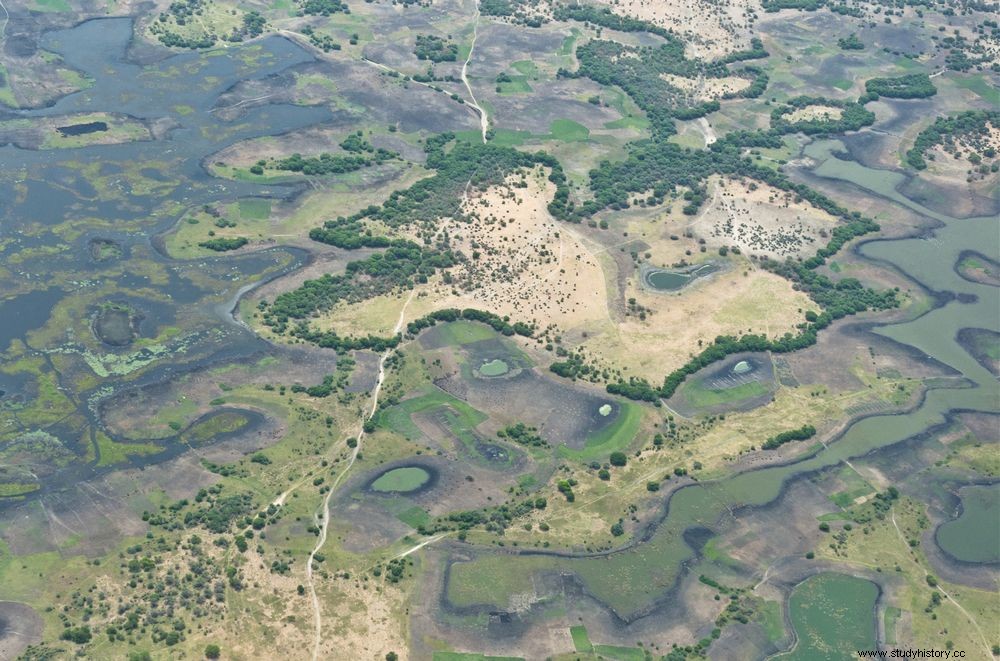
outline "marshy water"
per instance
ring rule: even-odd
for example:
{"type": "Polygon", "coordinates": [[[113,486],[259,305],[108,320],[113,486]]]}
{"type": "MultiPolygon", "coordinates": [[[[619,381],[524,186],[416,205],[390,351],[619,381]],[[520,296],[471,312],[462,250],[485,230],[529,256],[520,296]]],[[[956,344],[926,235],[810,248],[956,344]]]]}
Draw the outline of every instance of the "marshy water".
{"type": "MultiPolygon", "coordinates": [[[[208,176],[203,162],[214,153],[244,139],[281,133],[324,122],[332,115],[327,108],[277,104],[248,109],[231,122],[220,119],[215,111],[220,95],[245,80],[266,78],[312,60],[312,56],[284,38],[275,37],[210,53],[183,53],[143,65],[129,59],[133,25],[131,19],[100,19],[43,35],[39,46],[58,54],[93,81],[90,87],[44,108],[6,112],[8,118],[63,119],[53,131],[82,138],[109,128],[102,122],[73,123],[79,113],[112,112],[155,126],[158,139],[64,149],[29,150],[9,145],[0,147],[0,263],[8,267],[0,272],[0,378],[5,401],[30,410],[40,377],[15,365],[25,357],[50,366],[53,353],[63,355],[59,374],[79,411],[54,433],[70,445],[87,426],[99,428],[100,401],[121,390],[175,377],[179,372],[268,350],[267,345],[228,316],[238,293],[261,280],[285,273],[304,262],[305,251],[278,247],[258,252],[184,262],[163,256],[156,237],[169,229],[193,207],[247,197],[287,198],[299,190],[292,186],[270,186],[224,180],[208,176]],[[76,387],[89,368],[97,364],[98,384],[76,387]],[[144,345],[137,350],[132,341],[141,335],[144,345]]],[[[84,464],[82,447],[79,461],[47,478],[35,495],[91,476],[96,469],[84,464]]],[[[162,461],[169,452],[134,461],[162,461]]]]}

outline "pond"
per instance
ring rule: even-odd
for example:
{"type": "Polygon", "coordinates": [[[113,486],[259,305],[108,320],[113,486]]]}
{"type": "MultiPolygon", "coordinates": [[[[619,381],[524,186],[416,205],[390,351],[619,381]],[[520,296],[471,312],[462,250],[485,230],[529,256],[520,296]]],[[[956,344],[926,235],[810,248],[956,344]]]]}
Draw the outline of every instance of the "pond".
{"type": "Polygon", "coordinates": [[[959,561],[977,563],[1000,563],[1000,483],[986,486],[970,486],[960,490],[961,504],[961,512],[958,517],[941,525],[936,532],[935,538],[940,548],[959,561]]]}
{"type": "Polygon", "coordinates": [[[111,346],[121,347],[131,344],[136,334],[137,325],[143,317],[127,305],[117,304],[106,304],[100,309],[95,318],[93,328],[95,335],[103,342],[111,346]]]}
{"type": "Polygon", "coordinates": [[[57,131],[64,136],[74,136],[87,134],[97,132],[103,132],[108,130],[108,125],[102,121],[93,122],[57,127],[57,131]]]}
{"type": "Polygon", "coordinates": [[[429,472],[423,468],[415,466],[407,466],[390,470],[383,474],[371,483],[370,488],[375,491],[390,493],[408,493],[416,490],[423,486],[430,480],[431,476],[429,472]]]}
{"type": "Polygon", "coordinates": [[[500,359],[493,359],[482,364],[478,370],[480,375],[487,377],[496,377],[504,375],[508,373],[510,369],[507,363],[500,359]]]}
{"type": "Polygon", "coordinates": [[[679,270],[671,270],[656,268],[647,270],[642,276],[644,284],[649,288],[659,291],[676,291],[690,284],[696,280],[721,270],[721,265],[712,262],[679,270]]]}

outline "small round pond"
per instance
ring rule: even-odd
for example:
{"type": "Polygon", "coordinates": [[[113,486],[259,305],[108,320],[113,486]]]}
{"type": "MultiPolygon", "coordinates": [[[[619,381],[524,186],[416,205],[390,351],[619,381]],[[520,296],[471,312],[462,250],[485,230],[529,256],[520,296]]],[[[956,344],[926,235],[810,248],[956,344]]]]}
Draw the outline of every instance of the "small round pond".
{"type": "Polygon", "coordinates": [[[713,262],[678,270],[671,270],[655,268],[650,269],[643,274],[643,281],[646,286],[657,291],[676,291],[690,284],[696,280],[721,270],[721,266],[713,262]]]}
{"type": "Polygon", "coordinates": [[[423,468],[414,466],[408,466],[390,470],[380,476],[371,483],[370,488],[375,491],[387,493],[408,493],[419,489],[431,479],[431,474],[423,468]]]}
{"type": "Polygon", "coordinates": [[[479,368],[479,373],[485,377],[496,377],[506,375],[510,370],[509,365],[504,361],[500,359],[493,359],[483,363],[479,368]]]}
{"type": "Polygon", "coordinates": [[[118,347],[126,346],[132,343],[137,334],[138,326],[143,316],[130,306],[124,304],[106,303],[100,309],[94,318],[93,329],[96,336],[107,345],[118,347]]]}

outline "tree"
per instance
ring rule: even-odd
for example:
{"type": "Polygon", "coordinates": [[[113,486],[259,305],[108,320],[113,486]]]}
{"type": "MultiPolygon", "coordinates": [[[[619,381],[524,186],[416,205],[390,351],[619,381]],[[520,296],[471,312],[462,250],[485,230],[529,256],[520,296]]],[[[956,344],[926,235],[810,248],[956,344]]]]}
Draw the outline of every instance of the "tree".
{"type": "Polygon", "coordinates": [[[204,653],[205,657],[209,659],[219,659],[221,655],[221,651],[220,647],[216,644],[210,644],[206,646],[204,653]]]}
{"type": "Polygon", "coordinates": [[[626,465],[627,461],[627,456],[623,452],[617,451],[610,454],[609,460],[612,465],[621,467],[626,465]]]}
{"type": "Polygon", "coordinates": [[[398,657],[398,655],[394,652],[390,652],[385,655],[385,660],[388,661],[397,661],[398,657]]]}

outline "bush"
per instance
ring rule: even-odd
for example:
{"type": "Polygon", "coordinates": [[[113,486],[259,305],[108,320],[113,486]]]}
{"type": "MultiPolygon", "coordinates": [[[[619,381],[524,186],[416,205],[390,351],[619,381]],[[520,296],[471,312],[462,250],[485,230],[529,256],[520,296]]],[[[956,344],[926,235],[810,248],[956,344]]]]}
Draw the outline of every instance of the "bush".
{"type": "Polygon", "coordinates": [[[893,78],[874,78],[867,81],[865,85],[867,93],[886,97],[903,99],[926,98],[933,96],[937,93],[937,89],[927,74],[911,74],[893,78]]]}
{"type": "Polygon", "coordinates": [[[71,627],[64,630],[60,635],[60,639],[70,641],[77,644],[84,644],[88,642],[92,639],[92,634],[89,626],[81,626],[77,627],[71,627]]]}
{"type": "Polygon", "coordinates": [[[769,438],[761,447],[765,450],[770,450],[775,449],[788,442],[802,440],[806,440],[812,437],[816,434],[816,429],[811,425],[804,425],[803,427],[778,434],[769,438]]]}
{"type": "Polygon", "coordinates": [[[221,650],[219,646],[215,644],[210,644],[206,646],[204,652],[204,656],[208,659],[219,659],[221,655],[221,650]]]}
{"type": "Polygon", "coordinates": [[[218,252],[224,252],[239,249],[248,243],[248,239],[244,237],[224,238],[219,237],[211,239],[197,244],[201,247],[218,252]]]}

